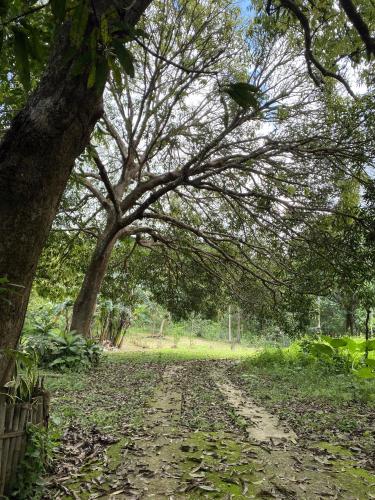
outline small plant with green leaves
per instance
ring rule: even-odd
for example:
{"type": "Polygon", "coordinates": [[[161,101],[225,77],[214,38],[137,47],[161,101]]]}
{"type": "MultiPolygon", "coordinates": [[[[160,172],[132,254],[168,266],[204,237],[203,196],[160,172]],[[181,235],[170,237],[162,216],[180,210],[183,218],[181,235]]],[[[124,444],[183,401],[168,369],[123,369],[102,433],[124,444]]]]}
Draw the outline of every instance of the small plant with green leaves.
{"type": "Polygon", "coordinates": [[[358,341],[349,337],[335,338],[327,336],[322,336],[315,339],[304,339],[300,341],[300,345],[303,351],[308,354],[328,365],[334,366],[339,371],[348,372],[352,372],[361,378],[375,378],[375,358],[369,357],[369,353],[375,351],[375,339],[363,341],[358,341]]]}
{"type": "Polygon", "coordinates": [[[14,374],[11,380],[4,385],[7,390],[7,396],[13,400],[16,400],[24,402],[31,402],[33,398],[37,396],[42,389],[42,381],[39,375],[38,368],[38,362],[37,357],[34,353],[29,353],[13,350],[7,351],[7,356],[14,360],[14,374]]]}
{"type": "Polygon", "coordinates": [[[48,358],[44,360],[47,367],[55,369],[77,369],[88,368],[93,364],[97,364],[99,361],[101,350],[100,345],[89,339],[85,339],[74,331],[69,332],[63,332],[51,334],[52,351],[50,352],[48,358]]]}
{"type": "Polygon", "coordinates": [[[19,466],[13,490],[10,496],[12,498],[16,498],[20,500],[32,499],[37,500],[42,498],[43,494],[43,484],[41,477],[51,464],[53,455],[53,451],[55,444],[49,432],[44,426],[29,424],[26,431],[28,439],[24,457],[19,466]]]}
{"type": "Polygon", "coordinates": [[[85,338],[73,331],[69,332],[54,329],[48,332],[44,335],[31,335],[25,338],[23,345],[26,352],[34,354],[38,358],[40,366],[51,369],[58,370],[74,369],[72,370],[87,369],[99,363],[102,351],[101,346],[94,340],[85,338]]]}

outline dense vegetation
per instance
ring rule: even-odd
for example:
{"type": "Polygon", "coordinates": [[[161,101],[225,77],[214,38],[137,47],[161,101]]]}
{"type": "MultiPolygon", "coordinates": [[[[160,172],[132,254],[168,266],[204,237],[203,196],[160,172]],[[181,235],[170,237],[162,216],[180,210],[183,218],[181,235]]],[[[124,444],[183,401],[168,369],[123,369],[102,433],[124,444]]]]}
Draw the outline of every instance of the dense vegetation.
{"type": "MultiPolygon", "coordinates": [[[[170,457],[177,442],[195,465],[189,472],[180,460],[177,485],[170,473],[162,479],[171,495],[217,494],[290,497],[294,485],[281,474],[276,486],[265,464],[268,489],[263,491],[256,473],[265,460],[260,450],[255,467],[231,469],[240,454],[257,454],[243,445],[251,434],[252,410],[270,423],[276,435],[281,432],[267,412],[275,413],[293,432],[286,435],[285,464],[292,462],[291,442],[303,470],[315,470],[301,455],[306,448],[314,461],[323,450],[351,463],[347,478],[336,468],[337,479],[318,493],[316,479],[303,490],[309,499],[335,494],[337,498],[352,498],[359,481],[353,463],[357,460],[365,486],[359,498],[372,494],[375,431],[371,415],[375,402],[375,340],[373,336],[375,299],[374,76],[375,18],[373,0],[306,1],[156,0],[56,0],[36,2],[1,0],[0,5],[0,329],[0,384],[7,403],[32,402],[47,388],[53,393],[50,431],[30,425],[28,443],[13,497],[42,499],[40,476],[45,474],[46,498],[96,498],[102,493],[160,494],[147,441],[151,434],[170,457]],[[172,437],[167,446],[146,410],[148,404],[172,437]],[[233,461],[222,459],[224,479],[214,476],[224,440],[233,461]],[[137,477],[136,439],[148,465],[137,477]],[[154,397],[167,407],[170,422],[152,402],[154,397]],[[143,475],[150,480],[150,493],[138,481],[143,475]],[[86,476],[85,486],[76,485],[80,476],[86,476]],[[127,466],[121,454],[131,456],[127,466]],[[131,481],[123,486],[117,477],[131,481]]],[[[277,462],[280,450],[270,435],[270,468],[277,462]]]]}

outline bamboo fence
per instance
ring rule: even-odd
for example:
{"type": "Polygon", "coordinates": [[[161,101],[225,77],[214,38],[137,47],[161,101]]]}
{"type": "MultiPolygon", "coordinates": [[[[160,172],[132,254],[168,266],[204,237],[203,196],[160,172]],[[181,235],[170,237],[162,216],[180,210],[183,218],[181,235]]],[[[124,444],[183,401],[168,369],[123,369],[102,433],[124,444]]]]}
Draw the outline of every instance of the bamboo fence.
{"type": "Polygon", "coordinates": [[[4,497],[10,490],[16,476],[18,466],[24,455],[27,442],[27,437],[26,428],[28,423],[47,426],[48,420],[48,409],[49,397],[47,392],[33,398],[30,403],[19,402],[11,400],[4,389],[4,393],[0,395],[0,498],[4,497]]]}

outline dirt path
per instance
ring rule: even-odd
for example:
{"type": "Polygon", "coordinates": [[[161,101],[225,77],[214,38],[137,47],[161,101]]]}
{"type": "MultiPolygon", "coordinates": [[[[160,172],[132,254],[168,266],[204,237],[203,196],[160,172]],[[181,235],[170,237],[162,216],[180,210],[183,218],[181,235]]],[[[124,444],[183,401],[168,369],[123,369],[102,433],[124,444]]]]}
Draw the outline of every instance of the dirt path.
{"type": "Polygon", "coordinates": [[[242,391],[229,382],[222,382],[223,375],[217,372],[213,375],[217,381],[216,383],[219,389],[237,413],[246,419],[249,424],[246,429],[249,436],[256,442],[264,442],[273,444],[276,442],[285,442],[290,441],[296,444],[297,436],[291,429],[286,430],[282,428],[277,418],[255,403],[247,398],[242,391]]]}
{"type": "MultiPolygon", "coordinates": [[[[282,428],[276,417],[254,403],[237,384],[229,380],[225,367],[230,365],[226,362],[196,361],[171,364],[166,365],[159,384],[155,388],[154,394],[145,407],[142,425],[131,433],[127,433],[119,443],[111,446],[118,451],[115,460],[108,460],[104,473],[91,479],[92,486],[87,493],[77,493],[53,498],[159,499],[200,498],[234,499],[253,498],[301,499],[320,499],[324,498],[358,500],[375,498],[375,477],[365,471],[359,473],[352,458],[344,449],[326,450],[319,446],[309,449],[302,446],[293,430],[282,428]]],[[[107,458],[116,456],[110,446],[107,451],[107,458]]]]}

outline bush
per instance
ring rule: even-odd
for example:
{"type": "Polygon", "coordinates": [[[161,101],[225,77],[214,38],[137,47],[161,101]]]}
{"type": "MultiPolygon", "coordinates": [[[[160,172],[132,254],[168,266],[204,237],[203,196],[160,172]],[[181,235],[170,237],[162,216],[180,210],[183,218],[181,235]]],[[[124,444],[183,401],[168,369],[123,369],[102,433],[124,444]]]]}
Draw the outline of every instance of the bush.
{"type": "Polygon", "coordinates": [[[349,337],[336,338],[325,336],[314,338],[305,338],[300,340],[299,343],[302,351],[311,356],[326,367],[330,367],[334,371],[341,373],[353,372],[358,376],[362,378],[375,378],[375,359],[369,356],[375,349],[375,340],[365,341],[361,341],[355,340],[349,337]]]}
{"type": "Polygon", "coordinates": [[[48,432],[46,428],[37,425],[29,424],[27,428],[27,445],[24,457],[18,468],[17,475],[14,488],[10,496],[21,500],[33,499],[38,500],[43,497],[43,484],[41,477],[51,463],[55,444],[48,432]]]}
{"type": "Polygon", "coordinates": [[[29,335],[23,338],[23,346],[26,351],[36,353],[39,359],[39,363],[42,367],[61,370],[70,369],[85,369],[99,362],[102,350],[99,344],[90,339],[86,339],[75,332],[63,332],[55,328],[44,334],[29,335]]]}

